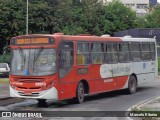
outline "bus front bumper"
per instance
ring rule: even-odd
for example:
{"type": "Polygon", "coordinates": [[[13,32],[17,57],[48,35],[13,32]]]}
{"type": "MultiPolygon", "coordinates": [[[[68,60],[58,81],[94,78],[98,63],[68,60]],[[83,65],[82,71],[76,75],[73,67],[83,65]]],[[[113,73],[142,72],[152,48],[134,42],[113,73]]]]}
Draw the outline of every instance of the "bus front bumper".
{"type": "Polygon", "coordinates": [[[40,99],[52,99],[56,101],[58,100],[58,92],[56,88],[54,87],[51,88],[47,90],[41,91],[36,93],[32,93],[32,95],[27,95],[23,94],[23,92],[22,91],[18,91],[14,89],[10,86],[9,89],[10,87],[10,96],[13,97],[27,98],[40,99]]]}

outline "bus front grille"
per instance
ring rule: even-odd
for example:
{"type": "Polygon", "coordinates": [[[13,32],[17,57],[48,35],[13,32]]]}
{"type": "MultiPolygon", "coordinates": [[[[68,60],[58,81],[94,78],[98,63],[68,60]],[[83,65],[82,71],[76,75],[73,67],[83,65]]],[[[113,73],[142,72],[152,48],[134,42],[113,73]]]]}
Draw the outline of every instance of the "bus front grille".
{"type": "Polygon", "coordinates": [[[18,92],[20,96],[39,96],[39,95],[38,91],[36,94],[36,92],[32,93],[30,93],[18,92]]]}
{"type": "Polygon", "coordinates": [[[19,86],[16,88],[20,89],[24,89],[27,90],[25,89],[29,90],[30,89],[35,90],[39,89],[38,90],[42,88],[40,87],[19,87],[19,86]]]}
{"type": "Polygon", "coordinates": [[[30,83],[35,82],[42,82],[46,79],[42,78],[14,78],[15,81],[22,82],[30,83]]]}

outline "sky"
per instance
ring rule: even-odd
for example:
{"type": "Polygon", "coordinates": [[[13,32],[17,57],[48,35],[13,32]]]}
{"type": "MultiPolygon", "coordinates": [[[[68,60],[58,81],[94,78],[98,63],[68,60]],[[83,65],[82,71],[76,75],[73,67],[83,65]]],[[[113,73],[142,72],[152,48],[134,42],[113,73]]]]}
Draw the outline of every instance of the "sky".
{"type": "Polygon", "coordinates": [[[156,0],[159,2],[160,4],[160,0],[156,0]]]}

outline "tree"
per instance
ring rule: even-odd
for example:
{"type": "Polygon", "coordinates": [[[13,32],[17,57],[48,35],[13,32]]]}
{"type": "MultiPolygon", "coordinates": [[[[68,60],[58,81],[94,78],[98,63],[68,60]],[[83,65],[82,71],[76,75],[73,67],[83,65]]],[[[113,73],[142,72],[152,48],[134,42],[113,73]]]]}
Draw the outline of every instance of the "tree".
{"type": "MultiPolygon", "coordinates": [[[[136,18],[136,14],[129,8],[125,6],[121,3],[117,1],[110,3],[104,4],[98,0],[37,0],[29,0],[29,34],[33,34],[42,33],[52,34],[56,32],[63,32],[66,34],[86,34],[84,33],[91,34],[99,35],[106,34],[112,34],[117,31],[133,28],[138,24],[136,18]]],[[[3,46],[9,44],[8,40],[14,36],[21,35],[25,34],[26,26],[26,0],[0,0],[0,34],[0,38],[1,42],[0,46],[1,52],[3,46]]],[[[149,20],[149,16],[148,18],[147,20],[149,20]]]]}
{"type": "Polygon", "coordinates": [[[102,19],[106,19],[104,21],[105,25],[104,23],[104,33],[108,33],[113,34],[115,32],[123,30],[130,29],[135,27],[136,15],[136,13],[132,10],[129,8],[125,6],[120,2],[116,0],[113,2],[112,2],[105,6],[105,14],[101,17],[105,17],[102,19]]]}
{"type": "Polygon", "coordinates": [[[160,26],[160,21],[159,23],[160,19],[160,11],[159,13],[160,9],[160,5],[157,5],[152,11],[151,13],[145,16],[145,23],[144,27],[151,28],[159,28],[160,26]]]}
{"type": "Polygon", "coordinates": [[[23,1],[24,0],[0,0],[0,29],[1,27],[0,32],[0,42],[1,40],[0,49],[0,53],[2,53],[2,48],[7,45],[9,45],[9,39],[14,36],[20,35],[21,34],[25,34],[25,14],[26,16],[24,9],[25,9],[25,5],[23,1]]]}

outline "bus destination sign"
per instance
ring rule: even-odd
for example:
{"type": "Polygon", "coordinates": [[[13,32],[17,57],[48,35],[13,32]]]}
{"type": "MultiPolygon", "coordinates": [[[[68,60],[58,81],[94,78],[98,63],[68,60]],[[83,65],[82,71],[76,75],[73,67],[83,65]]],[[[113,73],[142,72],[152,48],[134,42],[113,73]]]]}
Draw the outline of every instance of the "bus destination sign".
{"type": "Polygon", "coordinates": [[[33,45],[46,44],[54,44],[54,40],[51,38],[22,38],[18,39],[12,39],[12,45],[33,45]]]}

